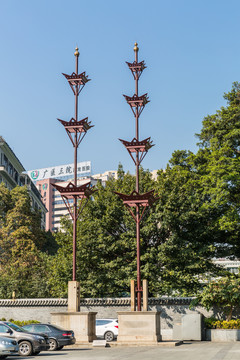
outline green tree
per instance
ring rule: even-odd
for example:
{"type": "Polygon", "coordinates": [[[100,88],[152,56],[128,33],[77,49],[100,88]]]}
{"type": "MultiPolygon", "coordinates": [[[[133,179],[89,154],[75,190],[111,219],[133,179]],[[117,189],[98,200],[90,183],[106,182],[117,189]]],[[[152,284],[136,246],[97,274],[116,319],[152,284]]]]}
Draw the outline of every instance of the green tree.
{"type": "Polygon", "coordinates": [[[240,87],[239,83],[234,83],[231,91],[223,96],[228,102],[226,107],[222,107],[216,114],[207,116],[203,121],[202,132],[198,135],[199,141],[199,149],[196,154],[188,151],[175,151],[165,171],[160,171],[157,183],[160,198],[157,208],[157,214],[161,228],[162,245],[159,249],[159,268],[162,269],[161,280],[166,292],[172,291],[179,294],[190,295],[195,293],[202,285],[202,281],[208,276],[222,275],[222,269],[213,265],[212,259],[220,257],[239,257],[239,231],[240,221],[239,216],[240,164],[239,160],[240,122],[240,87]]]}
{"type": "Polygon", "coordinates": [[[47,277],[45,264],[48,257],[42,251],[45,240],[45,232],[41,229],[40,220],[40,215],[31,209],[30,197],[26,187],[16,187],[10,191],[1,184],[0,191],[0,202],[2,205],[2,226],[0,230],[0,295],[2,298],[11,297],[13,290],[18,297],[38,297],[47,295],[47,290],[45,282],[47,277]]]}
{"type": "Polygon", "coordinates": [[[0,227],[1,227],[5,225],[6,215],[8,210],[12,208],[12,200],[10,195],[10,191],[6,188],[3,182],[1,182],[0,185],[0,227]]]}
{"type": "MultiPolygon", "coordinates": [[[[160,198],[145,214],[141,227],[141,268],[142,278],[146,278],[149,282],[150,295],[166,294],[173,295],[195,295],[207,278],[222,275],[224,271],[212,263],[212,259],[225,256],[238,257],[240,253],[239,235],[240,167],[239,159],[240,149],[240,84],[234,83],[231,91],[224,96],[228,104],[213,115],[207,116],[203,121],[202,130],[198,136],[200,149],[195,154],[189,151],[181,150],[175,151],[165,171],[159,169],[157,181],[153,181],[149,172],[141,170],[140,193],[155,188],[160,198]]],[[[105,190],[99,183],[97,192],[84,210],[79,221],[78,236],[78,251],[77,255],[78,269],[77,277],[81,282],[82,296],[117,296],[128,292],[130,278],[136,279],[136,256],[135,223],[121,202],[112,192],[117,191],[128,194],[135,189],[135,177],[125,173],[120,165],[117,180],[108,181],[105,190]]],[[[72,224],[65,219],[65,232],[57,234],[59,250],[53,260],[52,275],[49,279],[51,291],[57,295],[66,295],[67,281],[71,280],[72,224]]]]}
{"type": "Polygon", "coordinates": [[[214,307],[216,307],[223,312],[226,316],[226,320],[231,320],[234,310],[239,309],[240,299],[240,279],[239,275],[232,274],[228,274],[228,275],[216,280],[211,281],[208,285],[204,287],[203,291],[198,294],[197,298],[194,302],[194,304],[200,304],[204,307],[209,311],[214,307]]]}
{"type": "Polygon", "coordinates": [[[218,224],[222,232],[223,240],[228,244],[227,251],[229,255],[240,257],[240,246],[239,242],[240,220],[239,216],[240,204],[240,111],[240,83],[234,82],[231,92],[224,94],[224,97],[227,102],[227,106],[222,108],[213,115],[206,117],[203,122],[203,127],[201,132],[198,136],[200,149],[196,157],[196,163],[200,174],[204,176],[205,181],[209,183],[209,195],[219,210],[218,224]]]}
{"type": "Polygon", "coordinates": [[[160,198],[156,210],[156,216],[158,220],[161,243],[158,249],[157,256],[159,273],[161,280],[158,285],[158,292],[161,293],[190,296],[194,294],[201,285],[201,281],[207,273],[211,273],[216,270],[211,260],[215,253],[213,234],[215,234],[214,229],[214,224],[210,224],[210,219],[214,214],[205,211],[202,190],[199,177],[189,167],[182,165],[168,166],[166,170],[159,173],[157,184],[160,198]]]}
{"type": "MultiPolygon", "coordinates": [[[[78,228],[77,255],[77,278],[81,284],[81,294],[83,297],[118,296],[129,293],[129,280],[136,277],[136,246],[135,223],[121,201],[114,193],[114,191],[120,191],[124,193],[129,193],[135,189],[135,177],[129,174],[123,174],[123,170],[120,168],[121,175],[118,180],[111,179],[107,183],[105,189],[100,182],[97,185],[98,190],[94,195],[94,199],[89,201],[82,214],[80,219],[78,228]]],[[[52,293],[58,296],[66,296],[67,290],[67,281],[71,280],[72,270],[72,228],[71,223],[65,220],[64,226],[65,226],[64,232],[58,233],[56,237],[59,247],[58,253],[54,258],[53,262],[52,275],[49,279],[49,282],[52,293]]],[[[152,230],[153,227],[157,232],[157,224],[150,223],[145,223],[153,209],[146,214],[144,223],[141,234],[142,268],[143,277],[147,277],[152,273],[150,270],[150,261],[154,262],[151,258],[155,248],[154,242],[157,238],[152,230]]],[[[141,170],[141,192],[145,192],[153,188],[153,184],[150,172],[141,170]]]]}

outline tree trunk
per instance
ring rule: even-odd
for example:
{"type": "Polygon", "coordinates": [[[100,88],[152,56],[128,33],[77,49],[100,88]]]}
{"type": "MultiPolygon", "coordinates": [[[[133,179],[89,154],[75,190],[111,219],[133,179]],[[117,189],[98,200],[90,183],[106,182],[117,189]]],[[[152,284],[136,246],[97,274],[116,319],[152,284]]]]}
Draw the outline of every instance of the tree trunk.
{"type": "Polygon", "coordinates": [[[231,306],[229,311],[227,315],[227,321],[228,321],[232,319],[233,307],[231,306]]]}

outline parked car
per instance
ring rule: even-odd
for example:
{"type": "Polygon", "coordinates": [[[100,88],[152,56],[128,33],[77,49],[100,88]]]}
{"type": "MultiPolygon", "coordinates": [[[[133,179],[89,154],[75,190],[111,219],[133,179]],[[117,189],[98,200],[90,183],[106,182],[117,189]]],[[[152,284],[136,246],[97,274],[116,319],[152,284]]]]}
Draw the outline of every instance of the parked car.
{"type": "Polygon", "coordinates": [[[10,322],[4,321],[0,321],[0,336],[8,338],[15,338],[12,340],[16,340],[19,346],[19,350],[18,351],[19,355],[24,356],[37,355],[42,351],[50,349],[49,341],[48,337],[43,334],[38,334],[30,333],[22,328],[10,322]]]}
{"type": "Polygon", "coordinates": [[[109,342],[114,340],[114,338],[116,338],[118,334],[118,320],[116,319],[97,319],[96,322],[96,336],[100,338],[104,338],[105,340],[109,342]]]}
{"type": "Polygon", "coordinates": [[[30,325],[25,325],[24,324],[23,329],[36,333],[42,333],[46,334],[49,338],[50,350],[52,351],[56,350],[60,350],[66,345],[70,345],[75,344],[76,340],[74,336],[74,332],[71,330],[65,330],[55,325],[47,324],[28,324],[30,325]]]}
{"type": "Polygon", "coordinates": [[[17,341],[13,339],[11,339],[7,337],[0,337],[0,359],[4,359],[8,357],[6,356],[13,355],[17,355],[18,353],[19,347],[17,341]]]}

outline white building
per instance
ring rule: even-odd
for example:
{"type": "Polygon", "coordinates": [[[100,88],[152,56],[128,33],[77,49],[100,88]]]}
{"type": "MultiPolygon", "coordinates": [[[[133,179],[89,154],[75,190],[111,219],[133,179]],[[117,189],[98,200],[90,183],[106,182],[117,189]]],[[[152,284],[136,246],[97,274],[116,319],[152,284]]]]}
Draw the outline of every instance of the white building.
{"type": "Polygon", "coordinates": [[[3,182],[8,189],[11,190],[17,185],[22,186],[26,185],[30,195],[32,208],[38,211],[40,211],[41,215],[41,224],[44,229],[45,227],[45,215],[47,211],[45,206],[42,201],[41,196],[39,192],[36,187],[27,174],[24,174],[25,170],[22,164],[13,151],[4,139],[0,135],[0,182],[3,182]]]}
{"type": "Polygon", "coordinates": [[[238,260],[230,260],[226,258],[219,258],[221,259],[217,259],[213,260],[214,264],[219,265],[223,267],[230,272],[235,274],[239,273],[240,263],[240,261],[238,260]]]}

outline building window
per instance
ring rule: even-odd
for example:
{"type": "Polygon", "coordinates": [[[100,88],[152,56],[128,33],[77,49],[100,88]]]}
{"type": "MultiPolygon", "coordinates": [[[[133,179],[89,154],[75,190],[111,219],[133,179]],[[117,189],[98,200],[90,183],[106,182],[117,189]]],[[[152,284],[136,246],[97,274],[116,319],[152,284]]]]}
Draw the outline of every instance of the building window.
{"type": "Polygon", "coordinates": [[[53,199],[61,198],[61,195],[53,195],[53,199]]]}
{"type": "MultiPolygon", "coordinates": [[[[63,200],[59,200],[52,202],[52,204],[53,206],[59,204],[65,204],[63,200]]],[[[73,199],[71,199],[67,202],[72,203],[73,203],[73,199]]]]}
{"type": "MultiPolygon", "coordinates": [[[[56,217],[59,218],[61,217],[64,216],[64,214],[54,214],[54,215],[52,215],[52,218],[56,218],[56,217]]],[[[66,215],[66,214],[65,215],[66,215]]]]}
{"type": "Polygon", "coordinates": [[[19,177],[18,173],[14,167],[13,170],[13,177],[16,183],[19,184],[19,177]]]}
{"type": "Polygon", "coordinates": [[[8,168],[8,172],[13,178],[13,167],[11,163],[9,161],[8,168]]]}
{"type": "Polygon", "coordinates": [[[4,155],[3,160],[3,164],[7,171],[8,165],[8,160],[5,154],[4,155]]]}
{"type": "Polygon", "coordinates": [[[57,212],[65,210],[66,212],[67,208],[66,206],[62,207],[56,207],[54,208],[54,212],[57,212]]]}

